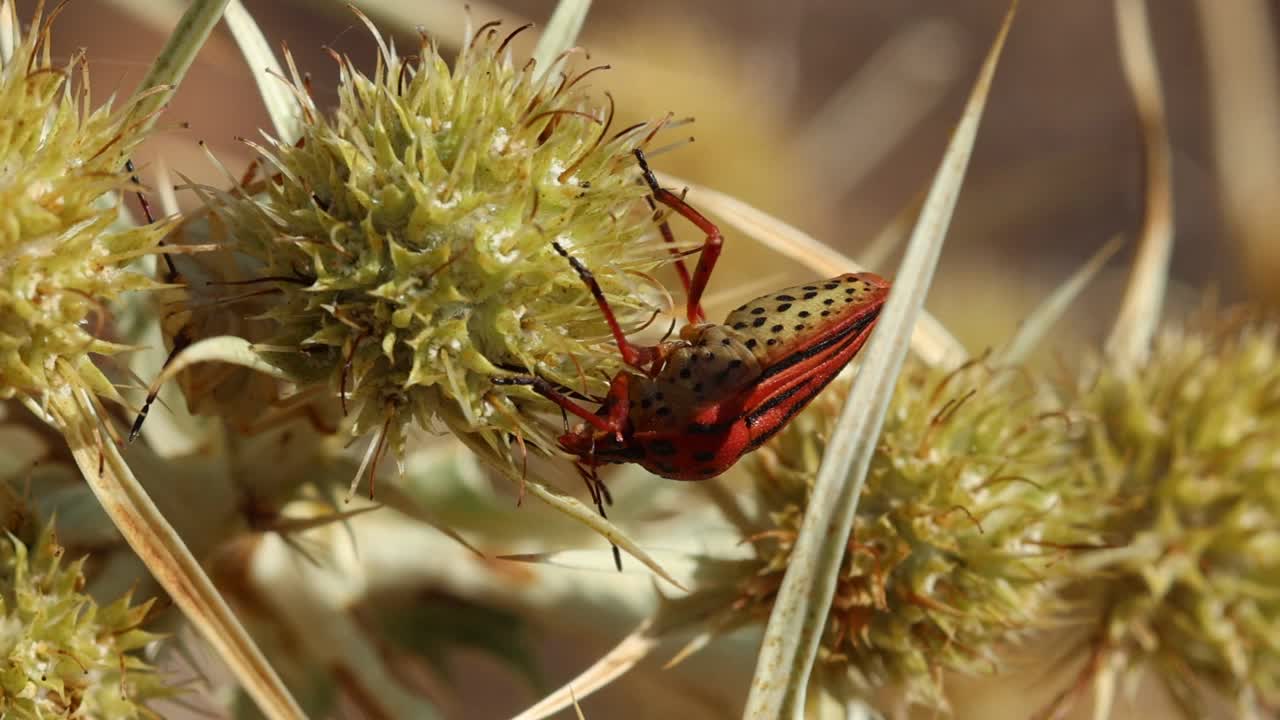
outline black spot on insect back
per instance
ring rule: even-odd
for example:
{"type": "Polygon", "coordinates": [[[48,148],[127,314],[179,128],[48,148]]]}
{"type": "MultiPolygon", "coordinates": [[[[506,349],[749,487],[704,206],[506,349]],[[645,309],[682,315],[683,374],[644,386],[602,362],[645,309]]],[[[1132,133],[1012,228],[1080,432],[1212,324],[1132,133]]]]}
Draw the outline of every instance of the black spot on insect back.
{"type": "Polygon", "coordinates": [[[662,456],[672,455],[676,453],[676,448],[673,443],[667,440],[654,440],[649,443],[648,447],[650,452],[655,455],[662,456]]]}

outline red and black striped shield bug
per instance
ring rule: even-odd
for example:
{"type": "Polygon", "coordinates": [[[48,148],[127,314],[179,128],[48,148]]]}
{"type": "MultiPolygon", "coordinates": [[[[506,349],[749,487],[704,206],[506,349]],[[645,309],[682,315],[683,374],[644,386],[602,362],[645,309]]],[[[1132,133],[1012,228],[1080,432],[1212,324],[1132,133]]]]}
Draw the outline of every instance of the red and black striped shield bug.
{"type": "MultiPolygon", "coordinates": [[[[848,364],[867,341],[887,297],[890,283],[873,273],[853,273],[773,292],[733,310],[722,324],[705,323],[700,301],[724,240],[715,225],[676,194],[660,186],[639,150],[635,151],[654,199],[695,224],[706,236],[692,279],[679,260],[677,267],[686,289],[688,322],[677,338],[648,347],[628,341],[591,271],[554,241],[555,250],[566,258],[591,291],[629,369],[613,376],[608,393],[594,412],[565,395],[544,378],[526,375],[493,378],[495,385],[525,385],[585,421],[559,438],[560,447],[577,457],[591,478],[599,464],[636,463],[658,476],[680,480],[702,480],[717,476],[778,432],[848,364]]],[[[664,222],[660,229],[669,241],[672,237],[664,222]]]]}

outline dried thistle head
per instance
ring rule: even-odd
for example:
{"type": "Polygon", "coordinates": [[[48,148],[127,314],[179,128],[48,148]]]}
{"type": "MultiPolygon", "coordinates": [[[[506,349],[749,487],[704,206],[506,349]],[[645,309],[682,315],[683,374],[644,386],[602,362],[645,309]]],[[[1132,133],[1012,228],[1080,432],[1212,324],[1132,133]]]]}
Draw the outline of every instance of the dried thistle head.
{"type": "MultiPolygon", "coordinates": [[[[940,708],[947,707],[939,682],[942,669],[974,674],[995,669],[997,646],[1039,626],[1053,609],[1056,546],[1076,539],[1071,522],[1079,520],[1079,497],[1069,483],[1072,424],[1063,414],[1049,411],[1032,377],[1014,368],[994,369],[976,361],[950,374],[909,363],[900,379],[861,495],[820,652],[818,676],[868,689],[896,682],[910,701],[940,708]]],[[[764,529],[755,538],[760,560],[759,570],[741,586],[739,605],[747,613],[766,615],[788,564],[828,437],[850,388],[848,382],[836,383],[754,457],[751,463],[764,529]]]]}
{"type": "Polygon", "coordinates": [[[1076,395],[1079,407],[1097,417],[1084,445],[1083,477],[1098,499],[1095,524],[1101,528],[1104,548],[1079,557],[1080,591],[1097,611],[1092,651],[1126,658],[1129,666],[1153,668],[1190,716],[1204,717],[1196,689],[1205,683],[1237,701],[1242,718],[1260,704],[1276,708],[1280,699],[1280,517],[1280,326],[1257,322],[1218,324],[1206,322],[1158,334],[1148,363],[1130,374],[1120,374],[1103,365],[1087,373],[1076,395]]]}
{"type": "Polygon", "coordinates": [[[135,652],[157,638],[139,628],[147,615],[151,602],[132,606],[128,595],[102,607],[84,593],[83,559],[65,564],[62,551],[49,525],[31,549],[12,534],[0,540],[0,656],[5,659],[0,669],[0,715],[17,720],[96,717],[124,719],[154,717],[146,703],[171,695],[151,666],[135,652]]]}
{"type": "Polygon", "coordinates": [[[124,111],[113,111],[110,104],[92,106],[83,52],[75,54],[65,65],[54,65],[49,46],[49,23],[37,14],[27,34],[17,32],[16,12],[8,2],[0,4],[0,30],[17,33],[11,54],[0,58],[0,191],[0,398],[16,397],[39,403],[52,391],[81,386],[98,395],[118,401],[120,396],[88,357],[90,353],[109,354],[123,349],[97,333],[106,318],[102,302],[123,292],[151,288],[154,281],[128,267],[131,260],[153,251],[166,229],[159,225],[133,227],[122,222],[114,198],[133,186],[125,169],[126,158],[143,139],[139,126],[128,124],[124,111]]]}
{"type": "Polygon", "coordinates": [[[661,122],[615,132],[610,126],[613,107],[589,96],[585,73],[540,75],[532,63],[512,64],[504,35],[485,25],[449,67],[425,36],[415,55],[402,56],[375,34],[382,49],[372,78],[337,56],[339,105],[331,115],[316,110],[295,70],[294,86],[304,111],[297,143],[274,140],[258,150],[269,178],[242,191],[214,194],[209,198],[242,252],[258,262],[257,273],[280,290],[279,302],[268,312],[278,328],[266,357],[304,382],[327,382],[354,411],[356,434],[382,426],[393,449],[402,442],[404,424],[441,418],[457,431],[485,432],[492,446],[506,448],[506,433],[539,433],[526,418],[530,410],[550,408],[527,388],[494,387],[491,378],[512,372],[533,373],[580,392],[599,395],[620,364],[593,298],[552,240],[594,272],[624,326],[633,330],[654,318],[649,272],[669,257],[652,230],[652,214],[631,153],[656,133],[661,122]]]}

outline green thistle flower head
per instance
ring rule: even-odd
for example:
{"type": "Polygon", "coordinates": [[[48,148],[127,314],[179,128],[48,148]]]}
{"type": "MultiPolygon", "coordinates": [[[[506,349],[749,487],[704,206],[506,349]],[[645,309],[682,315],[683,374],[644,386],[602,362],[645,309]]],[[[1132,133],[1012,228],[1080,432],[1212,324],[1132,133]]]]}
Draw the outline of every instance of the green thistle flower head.
{"type": "Polygon", "coordinates": [[[84,592],[83,559],[66,565],[51,528],[44,530],[32,550],[12,535],[0,540],[0,657],[6,658],[0,668],[0,716],[20,720],[60,718],[142,718],[155,716],[145,706],[147,702],[171,695],[152,668],[134,652],[157,637],[140,629],[151,603],[131,607],[128,595],[102,608],[84,592]]]}
{"type": "MultiPolygon", "coordinates": [[[[870,690],[892,682],[900,685],[909,701],[939,708],[947,706],[939,682],[941,669],[973,673],[994,671],[996,646],[1042,624],[1052,609],[1052,580],[1058,545],[1075,539],[1069,522],[1079,511],[1075,492],[1068,486],[1072,425],[1059,413],[1047,413],[1030,376],[1011,368],[995,370],[976,362],[950,374],[909,363],[900,379],[860,499],[820,653],[818,676],[870,690]]],[[[767,530],[755,537],[762,566],[742,587],[741,606],[751,613],[768,613],[789,561],[793,541],[799,530],[828,437],[851,386],[838,381],[750,461],[767,530]]]]}
{"type": "Polygon", "coordinates": [[[612,107],[589,96],[586,74],[541,76],[532,63],[512,64],[503,34],[486,25],[449,67],[425,37],[416,55],[402,56],[383,42],[373,77],[359,73],[344,57],[339,60],[339,105],[331,116],[317,112],[295,70],[294,80],[303,111],[299,141],[258,148],[270,178],[241,192],[215,193],[210,199],[241,251],[259,262],[258,278],[272,278],[282,297],[269,314],[279,326],[266,357],[304,382],[325,381],[357,408],[355,432],[386,426],[392,448],[399,444],[405,421],[441,418],[457,431],[486,431],[496,448],[509,432],[539,432],[525,420],[529,410],[550,409],[545,401],[524,387],[494,387],[490,379],[513,371],[538,375],[581,392],[604,394],[605,379],[621,366],[598,309],[584,283],[552,246],[553,240],[594,273],[624,327],[633,329],[653,319],[656,284],[646,275],[670,256],[652,231],[653,217],[631,152],[649,139],[662,123],[611,130],[612,107]]]}
{"type": "Polygon", "coordinates": [[[1079,407],[1098,418],[1085,444],[1085,480],[1094,488],[1104,548],[1078,558],[1082,591],[1098,610],[1097,651],[1127,658],[1132,666],[1154,668],[1191,717],[1204,717],[1195,689],[1206,682],[1240,703],[1241,718],[1256,703],[1280,707],[1280,470],[1280,328],[1273,324],[1240,324],[1206,325],[1161,333],[1155,342],[1149,363],[1129,376],[1103,368],[1090,372],[1078,395],[1079,407]]]}
{"type": "MultiPolygon", "coordinates": [[[[128,227],[121,222],[115,198],[133,185],[124,169],[127,157],[142,140],[142,133],[108,104],[94,108],[90,101],[84,54],[76,54],[63,66],[53,66],[48,40],[49,28],[37,15],[28,34],[16,38],[11,55],[0,57],[0,178],[0,398],[20,397],[39,402],[49,391],[80,385],[99,395],[119,401],[116,391],[88,357],[90,353],[114,353],[122,348],[97,336],[94,325],[106,320],[101,302],[126,291],[151,288],[154,281],[126,267],[135,258],[153,250],[166,230],[163,226],[128,227]]],[[[18,26],[12,5],[0,2],[1,31],[18,26]]]]}

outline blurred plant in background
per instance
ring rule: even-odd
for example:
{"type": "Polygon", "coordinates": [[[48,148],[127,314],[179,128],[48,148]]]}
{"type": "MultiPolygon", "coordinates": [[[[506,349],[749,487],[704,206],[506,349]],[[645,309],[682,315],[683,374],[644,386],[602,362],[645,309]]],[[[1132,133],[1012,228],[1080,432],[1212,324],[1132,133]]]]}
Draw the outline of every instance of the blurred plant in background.
{"type": "Polygon", "coordinates": [[[580,700],[587,717],[734,717],[780,687],[793,708],[811,683],[807,665],[760,666],[778,634],[817,639],[807,716],[906,716],[943,709],[957,717],[1124,717],[1131,687],[1192,716],[1263,717],[1280,705],[1280,602],[1276,327],[1256,308],[1156,333],[1162,303],[1179,318],[1224,265],[1198,262],[1220,244],[1183,242],[1170,267],[1173,234],[1231,238],[1252,285],[1226,285],[1229,302],[1268,303],[1269,225],[1252,188],[1276,187],[1277,115],[1273,68],[1244,56],[1273,54],[1277,19],[1261,0],[1161,16],[1156,43],[1184,42],[1173,28],[1204,28],[1213,126],[1190,123],[1183,74],[1160,79],[1141,1],[1116,0],[1121,62],[1087,48],[1113,20],[1086,7],[1022,7],[968,180],[963,171],[989,83],[978,82],[928,197],[921,189],[998,8],[978,3],[872,10],[815,3],[800,13],[761,3],[637,9],[598,3],[577,39],[587,3],[432,4],[365,0],[357,13],[223,0],[152,4],[70,5],[53,35],[83,33],[96,58],[127,56],[94,20],[108,6],[127,11],[170,36],[146,80],[116,113],[91,105],[83,55],[61,56],[32,7],[1,4],[0,215],[0,393],[0,445],[0,511],[12,534],[1,544],[5,713],[21,716],[454,717],[545,717],[580,700]],[[791,281],[855,269],[840,250],[858,250],[884,274],[905,246],[892,302],[922,302],[931,272],[909,264],[925,244],[953,246],[930,303],[969,348],[999,348],[964,364],[922,351],[901,373],[882,359],[914,323],[880,328],[859,380],[839,379],[766,446],[721,479],[699,485],[663,482],[627,465],[609,473],[610,520],[578,499],[580,480],[557,445],[559,410],[535,393],[489,384],[493,376],[531,370],[584,398],[598,397],[622,365],[591,293],[547,239],[554,238],[596,275],[628,332],[655,339],[674,325],[669,251],[697,247],[687,227],[665,244],[629,151],[646,146],[658,167],[694,181],[688,200],[724,220],[727,251],[710,287],[708,317],[791,281]],[[1099,240],[1133,225],[1125,180],[1146,160],[1137,260],[1126,281],[1099,258],[1048,292],[1099,240]],[[136,225],[119,209],[135,155],[168,221],[136,225]],[[831,581],[834,600],[793,613],[785,572],[831,581]],[[258,83],[262,105],[212,99],[243,65],[258,83]],[[834,480],[853,531],[814,533],[834,480]],[[118,439],[154,378],[159,400],[132,447],[118,439]],[[853,433],[841,406],[886,402],[884,423],[853,433]],[[176,86],[166,118],[197,121],[197,134],[165,132],[139,143],[176,86]],[[867,470],[828,471],[851,441],[867,470]],[[378,477],[372,502],[348,494],[352,479],[378,477]],[[203,41],[223,13],[246,63],[219,33],[203,41]],[[632,555],[618,574],[599,534],[632,555]],[[831,564],[818,567],[801,546],[816,537],[831,564]],[[738,202],[819,232],[820,243],[738,202]],[[944,201],[964,185],[963,204],[952,227],[944,201]],[[1116,316],[1104,355],[1088,350],[1116,316]],[[1138,103],[1139,144],[1121,82],[1138,103]],[[1220,179],[1199,171],[1212,144],[1220,179]],[[589,669],[557,692],[550,687],[582,665],[589,669]],[[1220,185],[1223,218],[1203,198],[1220,185]],[[180,58],[204,49],[189,78],[180,58]],[[666,651],[670,669],[643,661],[666,651]],[[172,252],[176,274],[154,260],[172,252]]]}

